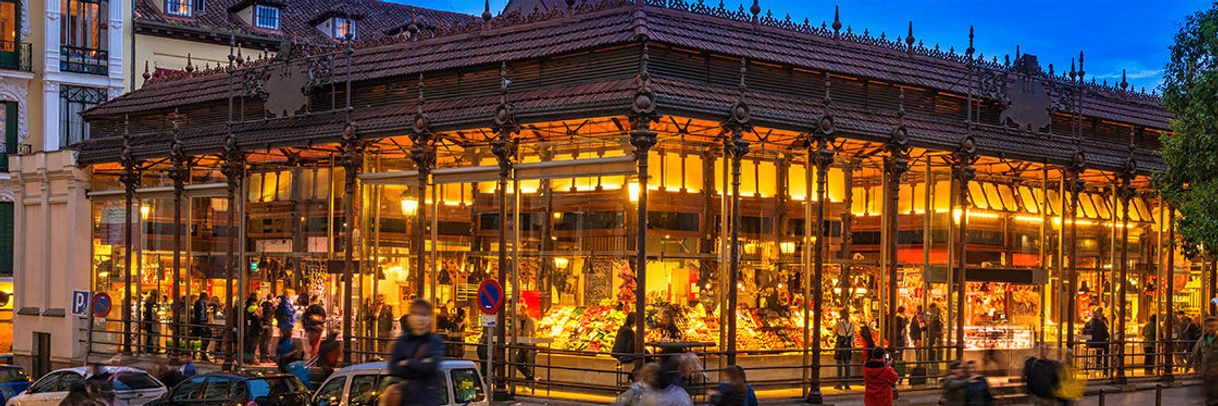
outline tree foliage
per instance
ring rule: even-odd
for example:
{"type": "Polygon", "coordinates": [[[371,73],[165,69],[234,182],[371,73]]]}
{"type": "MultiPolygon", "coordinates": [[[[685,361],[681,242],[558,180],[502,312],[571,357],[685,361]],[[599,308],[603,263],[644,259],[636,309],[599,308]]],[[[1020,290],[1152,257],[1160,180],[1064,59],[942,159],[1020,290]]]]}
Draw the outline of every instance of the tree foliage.
{"type": "Polygon", "coordinates": [[[1218,248],[1218,2],[1209,8],[1186,17],[1171,49],[1171,57],[1164,71],[1163,106],[1177,116],[1171,123],[1172,133],[1161,136],[1162,148],[1160,152],[1168,169],[1154,174],[1154,183],[1169,203],[1179,211],[1177,226],[1187,254],[1196,255],[1202,248],[1211,253],[1218,248]]]}

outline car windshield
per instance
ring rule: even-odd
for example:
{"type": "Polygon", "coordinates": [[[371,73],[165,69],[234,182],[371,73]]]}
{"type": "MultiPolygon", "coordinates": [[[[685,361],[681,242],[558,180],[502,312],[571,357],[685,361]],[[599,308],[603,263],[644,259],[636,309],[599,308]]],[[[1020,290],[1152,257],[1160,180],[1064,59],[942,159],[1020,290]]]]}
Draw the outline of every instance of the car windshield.
{"type": "Polygon", "coordinates": [[[461,403],[466,403],[481,400],[485,395],[477,371],[470,368],[452,369],[451,374],[453,389],[456,402],[461,403]]]}
{"type": "Polygon", "coordinates": [[[0,383],[23,382],[28,382],[29,379],[24,370],[16,368],[5,368],[0,370],[0,383]]]}
{"type": "Polygon", "coordinates": [[[164,386],[148,374],[144,373],[123,373],[116,376],[113,382],[114,389],[119,391],[134,390],[142,390],[159,388],[164,386]]]}
{"type": "Polygon", "coordinates": [[[272,377],[268,378],[257,378],[248,380],[247,385],[249,389],[250,399],[256,399],[271,395],[280,395],[307,392],[307,388],[295,377],[272,377]]]}

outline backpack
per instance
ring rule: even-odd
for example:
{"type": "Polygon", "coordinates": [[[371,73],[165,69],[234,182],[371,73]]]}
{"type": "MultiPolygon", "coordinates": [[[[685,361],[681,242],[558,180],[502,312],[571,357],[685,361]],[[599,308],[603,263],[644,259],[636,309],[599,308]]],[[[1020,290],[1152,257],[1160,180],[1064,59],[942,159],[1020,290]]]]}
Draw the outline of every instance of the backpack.
{"type": "Polygon", "coordinates": [[[1054,391],[1058,384],[1058,373],[1062,367],[1061,363],[1053,360],[1030,357],[1025,363],[1022,372],[1022,377],[1025,383],[1025,389],[1028,394],[1043,398],[1054,398],[1054,391]]]}

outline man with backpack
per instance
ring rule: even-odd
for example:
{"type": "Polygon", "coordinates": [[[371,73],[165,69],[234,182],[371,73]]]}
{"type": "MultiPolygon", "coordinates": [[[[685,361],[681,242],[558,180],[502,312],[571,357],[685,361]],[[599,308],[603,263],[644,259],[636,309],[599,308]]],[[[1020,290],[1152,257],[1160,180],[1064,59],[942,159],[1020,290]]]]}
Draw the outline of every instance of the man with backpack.
{"type": "Polygon", "coordinates": [[[1104,319],[1102,309],[1095,309],[1092,317],[1084,327],[1082,333],[1089,336],[1087,340],[1087,348],[1091,349],[1095,352],[1100,370],[1103,375],[1107,376],[1109,369],[1109,344],[1110,334],[1109,329],[1104,319]]]}

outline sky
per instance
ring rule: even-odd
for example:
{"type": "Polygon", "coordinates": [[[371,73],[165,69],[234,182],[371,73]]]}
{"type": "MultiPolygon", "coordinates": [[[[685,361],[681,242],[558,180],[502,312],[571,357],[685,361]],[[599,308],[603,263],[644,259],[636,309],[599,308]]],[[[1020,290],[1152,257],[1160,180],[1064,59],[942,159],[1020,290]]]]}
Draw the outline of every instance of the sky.
{"type": "MultiPolygon", "coordinates": [[[[915,37],[930,47],[937,43],[944,49],[954,46],[958,52],[967,47],[967,33],[970,25],[976,26],[975,49],[988,57],[997,56],[1001,62],[1005,53],[1014,56],[1017,45],[1022,53],[1035,54],[1045,69],[1051,62],[1057,71],[1068,71],[1071,58],[1084,50],[1087,76],[1119,84],[1123,68],[1133,88],[1155,89],[1160,85],[1162,70],[1169,56],[1169,48],[1185,17],[1210,5],[1204,0],[1006,0],[923,0],[919,1],[875,0],[759,0],[761,7],[772,11],[775,18],[782,18],[789,14],[793,20],[801,22],[807,17],[815,26],[822,21],[832,22],[834,5],[840,6],[842,22],[860,34],[866,27],[874,36],[884,31],[890,38],[906,34],[908,22],[913,21],[915,37]]],[[[483,9],[483,0],[388,0],[423,7],[479,15],[483,9]]],[[[498,13],[508,0],[491,0],[491,12],[498,13]]],[[[724,0],[726,7],[735,9],[745,0],[724,0]]],[[[708,4],[717,5],[718,0],[705,0],[708,4]]]]}

